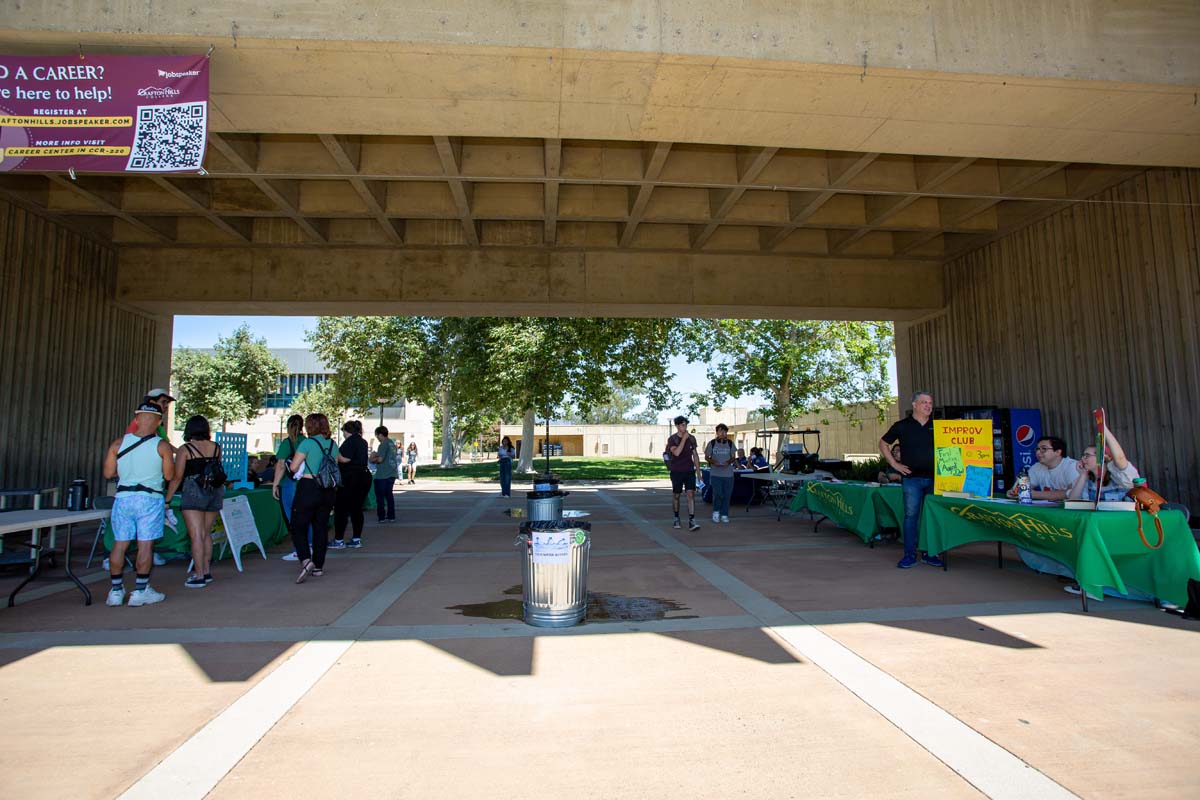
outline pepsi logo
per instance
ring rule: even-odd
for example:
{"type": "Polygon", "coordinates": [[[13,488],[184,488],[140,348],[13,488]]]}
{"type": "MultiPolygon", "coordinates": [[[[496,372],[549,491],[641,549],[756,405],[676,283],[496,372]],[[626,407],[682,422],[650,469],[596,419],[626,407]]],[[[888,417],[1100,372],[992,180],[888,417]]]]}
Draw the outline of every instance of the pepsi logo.
{"type": "Polygon", "coordinates": [[[1019,445],[1028,447],[1034,444],[1036,439],[1036,435],[1034,429],[1029,425],[1021,425],[1016,429],[1015,438],[1019,445]]]}

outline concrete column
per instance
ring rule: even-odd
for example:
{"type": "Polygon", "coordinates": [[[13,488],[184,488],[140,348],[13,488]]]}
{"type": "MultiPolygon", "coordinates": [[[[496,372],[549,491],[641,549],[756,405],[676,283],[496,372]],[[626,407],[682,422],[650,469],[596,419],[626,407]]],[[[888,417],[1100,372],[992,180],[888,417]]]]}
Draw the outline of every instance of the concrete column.
{"type": "Polygon", "coordinates": [[[898,414],[902,418],[911,405],[910,398],[914,390],[912,372],[912,363],[909,340],[909,334],[911,327],[911,323],[902,321],[894,321],[894,340],[898,394],[898,414]]]}
{"type": "MultiPolygon", "coordinates": [[[[173,334],[174,314],[159,314],[154,316],[155,326],[155,335],[152,358],[150,386],[145,387],[146,391],[157,386],[172,391],[170,384],[173,346],[173,334]]],[[[171,403],[164,426],[168,432],[173,431],[177,404],[171,403]]]]}

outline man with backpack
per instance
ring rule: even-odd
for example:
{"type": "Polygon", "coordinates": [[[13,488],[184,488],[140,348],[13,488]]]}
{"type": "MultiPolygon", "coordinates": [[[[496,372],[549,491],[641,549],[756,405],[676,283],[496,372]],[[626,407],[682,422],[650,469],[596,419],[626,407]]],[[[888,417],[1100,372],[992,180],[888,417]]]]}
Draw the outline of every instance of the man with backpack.
{"type": "Polygon", "coordinates": [[[123,570],[127,548],[131,541],[137,541],[135,590],[129,595],[129,606],[139,606],[157,603],[165,599],[165,595],[152,588],[149,583],[153,562],[153,543],[162,537],[165,518],[164,483],[174,477],[173,451],[169,443],[157,436],[156,431],[164,415],[157,405],[142,403],[134,413],[135,431],[113,441],[106,452],[103,470],[105,478],[118,478],[118,484],[110,521],[115,538],[110,558],[111,587],[106,602],[110,607],[124,604],[126,594],[123,582],[123,570]]]}

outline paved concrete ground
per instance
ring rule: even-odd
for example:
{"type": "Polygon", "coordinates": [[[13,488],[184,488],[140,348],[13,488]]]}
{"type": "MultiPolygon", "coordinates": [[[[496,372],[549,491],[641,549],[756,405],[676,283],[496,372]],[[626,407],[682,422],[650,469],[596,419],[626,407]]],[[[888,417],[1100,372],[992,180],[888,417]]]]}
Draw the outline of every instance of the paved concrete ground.
{"type": "Polygon", "coordinates": [[[243,575],[222,561],[209,589],[184,590],[182,564],[158,568],[153,579],[169,600],[145,609],[104,607],[105,577],[93,570],[96,605],[84,607],[76,590],[36,584],[18,607],[0,612],[0,796],[106,798],[480,797],[995,797],[1176,798],[1200,795],[1200,695],[1200,627],[1142,605],[1107,599],[1086,616],[1056,580],[1026,571],[1009,551],[1005,570],[996,569],[994,545],[958,550],[950,570],[896,570],[897,546],[870,548],[833,526],[735,509],[731,525],[713,525],[701,505],[701,532],[672,531],[667,488],[650,484],[574,488],[566,506],[590,511],[594,534],[589,589],[612,597],[661,599],[661,619],[595,621],[561,632],[533,629],[513,620],[463,615],[462,604],[503,608],[520,576],[512,523],[492,486],[426,484],[398,497],[399,524],[367,526],[364,550],[331,553],[325,577],[295,586],[296,564],[248,556],[243,575]]]}

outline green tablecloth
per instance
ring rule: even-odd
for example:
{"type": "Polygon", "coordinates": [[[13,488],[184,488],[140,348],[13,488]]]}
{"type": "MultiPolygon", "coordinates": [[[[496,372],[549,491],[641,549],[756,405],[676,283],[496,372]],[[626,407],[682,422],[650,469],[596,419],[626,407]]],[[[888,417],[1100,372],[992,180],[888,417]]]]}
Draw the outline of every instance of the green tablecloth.
{"type": "Polygon", "coordinates": [[[806,483],[803,501],[808,510],[824,516],[850,531],[865,542],[869,541],[885,527],[899,528],[903,519],[903,496],[900,486],[872,487],[860,482],[847,482],[837,483],[814,481],[806,483]]]}
{"type": "MultiPolygon", "coordinates": [[[[920,549],[937,554],[974,541],[1004,541],[1055,559],[1073,568],[1080,586],[1097,598],[1106,586],[1127,594],[1130,587],[1180,605],[1187,603],[1187,578],[1200,579],[1200,553],[1182,512],[1166,511],[1159,513],[1166,537],[1160,550],[1146,549],[1138,535],[1134,512],[1087,511],[953,498],[930,495],[925,499],[920,528],[920,549]]],[[[1154,542],[1158,534],[1149,515],[1142,515],[1148,538],[1154,542]]]]}
{"type": "MultiPolygon", "coordinates": [[[[225,498],[244,495],[249,498],[250,506],[260,537],[266,548],[288,538],[288,531],[279,502],[273,498],[270,488],[259,489],[230,489],[225,492],[225,498]]],[[[164,527],[164,536],[155,544],[155,551],[166,558],[190,557],[190,540],[179,508],[180,498],[174,497],[171,505],[177,520],[176,528],[164,527]]],[[[111,529],[106,530],[104,542],[108,551],[112,550],[113,536],[111,529]]],[[[216,524],[221,525],[219,515],[216,524]]],[[[214,555],[221,550],[217,546],[214,555]]],[[[232,556],[226,551],[225,558],[232,556]]],[[[254,546],[248,546],[252,551],[254,546]]]]}

